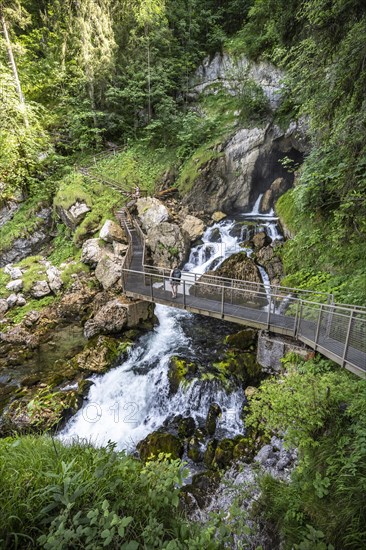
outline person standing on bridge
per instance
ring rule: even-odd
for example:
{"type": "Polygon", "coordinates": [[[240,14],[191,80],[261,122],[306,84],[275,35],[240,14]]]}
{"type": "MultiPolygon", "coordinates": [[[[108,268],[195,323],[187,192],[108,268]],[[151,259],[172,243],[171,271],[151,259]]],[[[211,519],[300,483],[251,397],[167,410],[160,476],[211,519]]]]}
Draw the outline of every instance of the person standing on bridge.
{"type": "Polygon", "coordinates": [[[175,264],[172,269],[170,273],[170,282],[172,290],[172,297],[174,300],[177,296],[177,293],[178,287],[180,283],[181,277],[181,271],[178,266],[179,265],[175,264]]]}

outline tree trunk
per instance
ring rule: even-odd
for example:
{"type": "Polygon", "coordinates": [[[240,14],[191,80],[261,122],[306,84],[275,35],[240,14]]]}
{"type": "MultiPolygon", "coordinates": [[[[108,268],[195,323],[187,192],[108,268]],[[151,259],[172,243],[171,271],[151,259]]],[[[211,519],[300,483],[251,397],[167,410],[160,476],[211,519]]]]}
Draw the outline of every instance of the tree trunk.
{"type": "Polygon", "coordinates": [[[13,54],[11,42],[10,40],[4,15],[1,15],[1,19],[3,30],[4,35],[6,43],[9,60],[13,73],[15,83],[20,103],[23,107],[25,125],[28,127],[29,124],[25,109],[25,100],[22,92],[21,85],[14,56],[13,54]]]}

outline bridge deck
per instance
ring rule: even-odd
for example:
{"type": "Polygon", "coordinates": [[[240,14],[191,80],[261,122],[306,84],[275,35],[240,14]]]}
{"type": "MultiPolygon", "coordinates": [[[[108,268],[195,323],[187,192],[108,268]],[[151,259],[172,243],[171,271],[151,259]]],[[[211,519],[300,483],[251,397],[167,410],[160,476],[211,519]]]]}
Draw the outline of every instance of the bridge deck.
{"type": "MultiPolygon", "coordinates": [[[[312,319],[300,314],[292,315],[257,307],[252,303],[243,303],[243,299],[233,298],[233,290],[223,286],[202,284],[193,284],[182,276],[182,282],[178,290],[178,295],[176,299],[172,299],[168,278],[164,275],[150,274],[144,271],[144,250],[137,231],[129,227],[128,231],[130,239],[131,253],[128,268],[123,268],[124,290],[128,296],[166,305],[256,328],[269,330],[273,332],[294,337],[341,365],[360,376],[366,377],[366,349],[362,342],[354,348],[350,339],[350,330],[354,324],[353,314],[339,320],[333,309],[321,306],[317,303],[316,316],[312,319]],[[211,296],[203,295],[201,290],[206,287],[210,287],[211,296]],[[343,325],[348,325],[348,332],[345,331],[343,325]],[[339,332],[341,327],[341,337],[335,337],[339,332]]],[[[298,303],[306,304],[305,300],[297,300],[298,303]]],[[[361,338],[364,333],[364,325],[362,325],[361,338]]],[[[357,334],[361,331],[357,325],[357,334]]]]}

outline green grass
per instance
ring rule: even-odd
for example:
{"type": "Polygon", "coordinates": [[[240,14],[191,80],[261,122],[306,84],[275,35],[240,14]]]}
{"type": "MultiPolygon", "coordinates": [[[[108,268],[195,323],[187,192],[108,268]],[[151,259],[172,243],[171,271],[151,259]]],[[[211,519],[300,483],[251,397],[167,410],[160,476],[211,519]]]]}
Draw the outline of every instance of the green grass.
{"type": "Polygon", "coordinates": [[[7,313],[7,318],[11,321],[16,324],[22,322],[25,317],[29,312],[34,310],[39,311],[46,307],[50,306],[52,304],[57,301],[57,297],[52,295],[44,297],[40,299],[36,299],[28,300],[25,306],[15,308],[11,310],[7,313]]]}
{"type": "Polygon", "coordinates": [[[85,443],[63,446],[59,441],[46,437],[27,436],[13,439],[9,438],[0,441],[0,502],[2,517],[0,528],[0,543],[1,547],[42,548],[51,550],[55,548],[83,548],[91,550],[104,547],[133,549],[144,548],[198,549],[202,548],[213,549],[218,548],[212,529],[199,527],[185,521],[178,511],[179,495],[183,472],[180,461],[169,461],[162,459],[145,464],[121,452],[117,453],[111,447],[96,449],[85,443]]]}
{"type": "Polygon", "coordinates": [[[56,194],[54,198],[54,206],[59,207],[63,207],[65,210],[69,208],[78,201],[81,202],[85,202],[90,208],[92,205],[92,199],[89,187],[85,177],[81,174],[77,172],[73,172],[65,177],[60,183],[56,194]]]}
{"type": "Polygon", "coordinates": [[[217,153],[214,148],[214,144],[210,145],[205,145],[199,148],[184,164],[181,170],[178,180],[178,186],[181,192],[185,194],[189,192],[200,173],[200,169],[209,161],[222,157],[225,153],[217,153]]]}
{"type": "Polygon", "coordinates": [[[99,161],[92,170],[96,173],[120,183],[133,191],[135,186],[139,185],[141,189],[154,194],[157,185],[167,170],[176,162],[176,158],[174,150],[166,149],[155,149],[142,141],[133,143],[127,150],[99,161]]]}

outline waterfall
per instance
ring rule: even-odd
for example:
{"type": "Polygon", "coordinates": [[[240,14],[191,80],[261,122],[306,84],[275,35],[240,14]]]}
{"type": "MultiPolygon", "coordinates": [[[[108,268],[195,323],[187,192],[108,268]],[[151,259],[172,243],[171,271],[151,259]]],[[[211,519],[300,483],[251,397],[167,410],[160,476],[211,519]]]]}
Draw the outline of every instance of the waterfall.
{"type": "MultiPolygon", "coordinates": [[[[156,328],[140,338],[135,344],[127,359],[119,365],[102,376],[95,375],[90,378],[93,382],[83,406],[68,423],[60,435],[61,439],[84,438],[96,445],[105,445],[109,440],[115,442],[118,449],[134,450],[137,443],[177,414],[194,417],[196,423],[202,425],[212,402],[216,402],[223,411],[218,427],[220,437],[232,437],[243,432],[244,427],[239,415],[245,398],[242,388],[228,394],[216,380],[203,380],[198,377],[186,385],[181,385],[175,395],[170,395],[168,375],[170,360],[174,355],[195,357],[195,335],[188,337],[183,326],[194,316],[185,311],[158,305],[155,310],[159,323],[156,328]]],[[[226,219],[209,227],[202,236],[202,243],[192,249],[182,275],[185,280],[193,282],[192,276],[216,268],[230,255],[245,250],[249,256],[252,251],[239,247],[244,237],[256,231],[253,220],[259,218],[259,229],[264,227],[276,237],[275,220],[271,220],[268,226],[263,225],[259,211],[261,196],[257,200],[252,211],[244,216],[251,218],[249,227],[236,219],[226,219]]],[[[268,276],[263,268],[259,267],[269,300],[270,288],[268,276]]]]}

